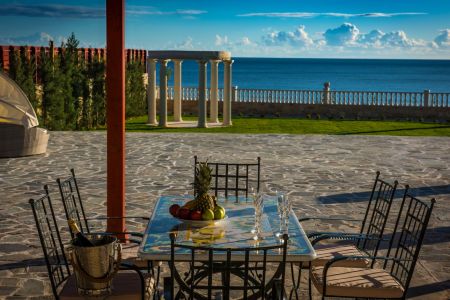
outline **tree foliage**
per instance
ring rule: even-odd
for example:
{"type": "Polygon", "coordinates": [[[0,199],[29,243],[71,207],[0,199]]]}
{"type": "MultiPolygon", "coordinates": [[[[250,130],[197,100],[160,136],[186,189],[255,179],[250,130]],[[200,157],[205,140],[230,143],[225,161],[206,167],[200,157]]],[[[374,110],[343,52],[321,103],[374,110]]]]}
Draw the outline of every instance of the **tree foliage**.
{"type": "MultiPolygon", "coordinates": [[[[79,47],[79,42],[73,33],[61,45],[60,52],[56,54],[53,50],[53,43],[50,42],[50,51],[41,51],[39,57],[31,56],[22,51],[15,51],[11,54],[9,76],[18,83],[27,95],[37,114],[42,126],[52,130],[87,130],[104,126],[106,122],[106,100],[105,79],[106,63],[104,59],[95,56],[88,61],[83,57],[79,47]],[[35,63],[39,60],[39,64],[35,63]]],[[[143,115],[146,111],[146,91],[143,79],[145,68],[140,62],[129,62],[126,68],[126,117],[143,115]]]]}
{"type": "Polygon", "coordinates": [[[145,114],[146,110],[146,91],[143,78],[144,74],[143,67],[141,63],[137,62],[131,62],[127,64],[126,77],[126,117],[139,116],[145,114]]]}

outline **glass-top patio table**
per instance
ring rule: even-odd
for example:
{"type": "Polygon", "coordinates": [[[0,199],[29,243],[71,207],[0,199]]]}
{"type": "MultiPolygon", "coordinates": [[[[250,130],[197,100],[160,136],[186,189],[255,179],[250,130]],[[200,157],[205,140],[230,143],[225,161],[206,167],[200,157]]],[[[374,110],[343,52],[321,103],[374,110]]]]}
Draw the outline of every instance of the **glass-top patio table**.
{"type": "MultiPolygon", "coordinates": [[[[263,240],[255,241],[251,232],[254,225],[254,208],[251,199],[239,198],[237,202],[235,198],[219,199],[218,204],[225,208],[227,217],[213,224],[200,227],[189,224],[175,218],[169,213],[169,207],[174,204],[182,205],[193,197],[192,196],[161,196],[157,202],[151,218],[146,228],[144,237],[139,249],[138,255],[142,260],[161,261],[170,261],[170,232],[177,232],[176,243],[180,244],[208,246],[216,248],[238,248],[274,245],[281,240],[275,235],[279,230],[280,221],[277,212],[277,202],[275,197],[265,196],[264,205],[264,213],[262,225],[263,240]]],[[[287,257],[286,262],[302,262],[311,261],[315,258],[316,254],[295,214],[292,210],[289,215],[289,239],[287,257]]],[[[268,251],[267,256],[267,261],[279,261],[283,257],[278,253],[268,251]]],[[[186,260],[190,258],[189,252],[176,252],[176,260],[186,260]]],[[[260,259],[255,255],[249,259],[256,261],[260,259]]]]}

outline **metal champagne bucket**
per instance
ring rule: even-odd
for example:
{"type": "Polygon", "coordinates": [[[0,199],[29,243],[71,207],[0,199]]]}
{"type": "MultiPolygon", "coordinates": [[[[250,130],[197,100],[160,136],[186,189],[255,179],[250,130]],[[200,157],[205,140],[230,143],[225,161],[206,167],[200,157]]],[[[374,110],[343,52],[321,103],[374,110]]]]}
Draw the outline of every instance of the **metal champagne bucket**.
{"type": "Polygon", "coordinates": [[[111,294],[111,282],[119,267],[121,258],[121,247],[116,237],[103,235],[84,234],[94,245],[93,247],[80,246],[76,237],[72,242],[72,247],[70,257],[76,278],[78,294],[86,296],[102,296],[111,294]]]}

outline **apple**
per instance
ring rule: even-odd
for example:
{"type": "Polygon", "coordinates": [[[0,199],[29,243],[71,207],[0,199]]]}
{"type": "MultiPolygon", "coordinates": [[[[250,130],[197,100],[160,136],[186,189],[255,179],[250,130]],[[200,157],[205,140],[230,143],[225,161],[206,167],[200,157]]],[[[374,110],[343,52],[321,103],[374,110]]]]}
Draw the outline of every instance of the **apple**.
{"type": "Polygon", "coordinates": [[[186,219],[188,220],[190,216],[190,210],[186,208],[180,208],[178,211],[178,217],[182,219],[186,219]]]}
{"type": "Polygon", "coordinates": [[[202,220],[202,212],[198,210],[194,210],[190,212],[190,219],[193,220],[202,220]]]}
{"type": "Polygon", "coordinates": [[[203,220],[214,220],[214,214],[213,210],[209,209],[205,209],[203,212],[202,217],[203,220]]]}
{"type": "Polygon", "coordinates": [[[169,211],[172,216],[176,217],[178,214],[178,210],[179,212],[180,206],[178,204],[174,204],[170,206],[169,211]]]}
{"type": "Polygon", "coordinates": [[[225,216],[225,209],[222,207],[217,205],[214,209],[214,219],[217,220],[223,219],[225,216]]]}

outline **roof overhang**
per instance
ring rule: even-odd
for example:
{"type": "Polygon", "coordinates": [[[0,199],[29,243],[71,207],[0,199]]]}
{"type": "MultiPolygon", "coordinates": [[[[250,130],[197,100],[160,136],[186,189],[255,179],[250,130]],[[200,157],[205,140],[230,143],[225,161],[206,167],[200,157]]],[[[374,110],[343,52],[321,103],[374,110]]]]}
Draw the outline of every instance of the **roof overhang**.
{"type": "Polygon", "coordinates": [[[165,59],[169,60],[173,59],[186,60],[218,60],[227,61],[231,60],[231,53],[227,51],[191,51],[169,50],[159,50],[155,51],[147,51],[147,59],[165,59]]]}

